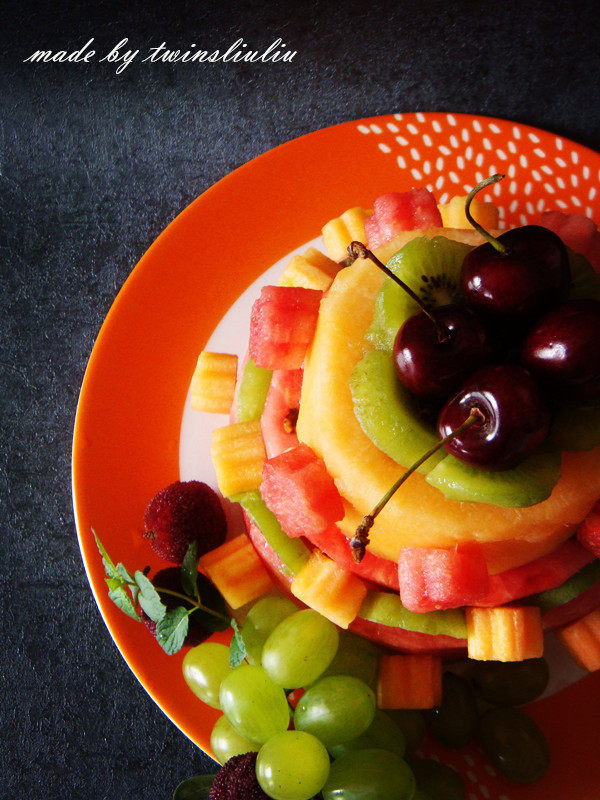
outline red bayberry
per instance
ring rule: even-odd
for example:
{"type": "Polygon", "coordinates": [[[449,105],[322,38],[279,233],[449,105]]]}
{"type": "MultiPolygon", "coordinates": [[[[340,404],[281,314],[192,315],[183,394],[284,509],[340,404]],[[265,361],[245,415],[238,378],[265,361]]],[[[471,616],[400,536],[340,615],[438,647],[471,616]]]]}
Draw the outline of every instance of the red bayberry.
{"type": "Polygon", "coordinates": [[[261,788],[256,778],[255,769],[257,753],[249,753],[235,756],[228,760],[216,776],[209,794],[209,800],[270,800],[261,788]]]}
{"type": "Polygon", "coordinates": [[[144,518],[145,536],[157,554],[165,560],[176,563],[181,563],[192,541],[197,540],[200,556],[221,545],[225,540],[227,529],[226,518],[218,496],[209,486],[198,481],[181,482],[177,481],[160,491],[149,503],[144,518]]]}

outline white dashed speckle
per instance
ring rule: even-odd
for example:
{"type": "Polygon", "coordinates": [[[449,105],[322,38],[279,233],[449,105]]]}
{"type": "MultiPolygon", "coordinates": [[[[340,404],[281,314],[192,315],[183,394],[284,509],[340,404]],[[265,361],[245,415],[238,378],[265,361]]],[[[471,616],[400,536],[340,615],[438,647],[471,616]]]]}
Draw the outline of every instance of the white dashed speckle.
{"type": "Polygon", "coordinates": [[[449,140],[451,145],[455,149],[459,147],[459,142],[456,136],[455,135],[451,135],[449,140]]]}
{"type": "Polygon", "coordinates": [[[571,196],[571,200],[573,204],[574,205],[578,207],[582,207],[582,203],[578,196],[572,195],[571,196]]]}
{"type": "Polygon", "coordinates": [[[482,140],[482,142],[484,149],[489,150],[487,151],[492,150],[492,146],[490,141],[487,137],[482,140]]]}
{"type": "Polygon", "coordinates": [[[593,200],[596,196],[597,191],[596,187],[591,187],[588,193],[588,200],[593,200]]]}
{"type": "Polygon", "coordinates": [[[449,177],[452,182],[456,184],[460,182],[459,176],[453,171],[449,171],[449,177]]]}
{"type": "Polygon", "coordinates": [[[519,200],[513,199],[509,206],[509,212],[514,213],[518,207],[518,201],[519,200]]]}
{"type": "Polygon", "coordinates": [[[477,156],[475,160],[476,165],[480,167],[483,163],[484,157],[482,153],[480,151],[477,156]]]}
{"type": "Polygon", "coordinates": [[[507,170],[507,173],[508,177],[512,178],[514,177],[516,173],[516,169],[514,164],[510,164],[507,170]]]}
{"type": "Polygon", "coordinates": [[[465,128],[462,129],[461,136],[462,139],[465,143],[469,142],[469,131],[465,128]]]}
{"type": "Polygon", "coordinates": [[[407,126],[408,131],[414,135],[418,134],[418,129],[414,124],[410,123],[407,126]]]}
{"type": "Polygon", "coordinates": [[[464,754],[464,759],[466,763],[470,766],[474,766],[475,762],[473,758],[470,754],[464,754]]]}
{"type": "Polygon", "coordinates": [[[387,127],[389,131],[393,133],[397,133],[399,130],[398,126],[393,123],[387,123],[387,127]]]}
{"type": "Polygon", "coordinates": [[[545,159],[546,155],[544,151],[540,148],[535,148],[533,152],[539,157],[543,159],[544,157],[545,159]]]}
{"type": "Polygon", "coordinates": [[[378,147],[382,152],[386,153],[390,153],[391,149],[387,144],[383,143],[379,143],[378,147]]]}
{"type": "Polygon", "coordinates": [[[562,177],[558,176],[556,178],[556,183],[559,188],[563,189],[567,188],[565,182],[562,177]]]}
{"type": "Polygon", "coordinates": [[[415,168],[411,168],[411,173],[415,180],[420,181],[423,179],[421,172],[415,168]]]}
{"type": "Polygon", "coordinates": [[[566,163],[564,159],[560,157],[556,157],[555,160],[556,164],[562,168],[566,167],[566,163]]]}
{"type": "Polygon", "coordinates": [[[528,181],[525,185],[523,190],[525,195],[527,195],[531,194],[532,188],[532,182],[528,181]]]}
{"type": "Polygon", "coordinates": [[[424,134],[422,138],[424,143],[427,147],[431,147],[433,143],[431,138],[428,134],[424,134]]]}
{"type": "Polygon", "coordinates": [[[469,145],[466,149],[465,151],[465,155],[464,156],[466,160],[471,160],[473,156],[473,150],[472,146],[469,145]]]}
{"type": "Polygon", "coordinates": [[[559,151],[563,149],[563,140],[557,137],[555,140],[555,145],[557,150],[559,150],[559,151]]]}
{"type": "Polygon", "coordinates": [[[513,129],[513,135],[516,140],[517,138],[517,140],[521,138],[521,133],[520,129],[516,126],[514,126],[513,129]]]}
{"type": "Polygon", "coordinates": [[[401,145],[402,146],[407,146],[409,141],[405,138],[401,136],[397,136],[396,139],[397,143],[401,145]]]}
{"type": "Polygon", "coordinates": [[[463,156],[458,156],[456,160],[457,166],[460,170],[463,170],[465,166],[465,162],[463,156]]]}
{"type": "Polygon", "coordinates": [[[437,158],[435,166],[436,170],[440,171],[443,169],[444,165],[444,160],[441,156],[437,158]]]}
{"type": "Polygon", "coordinates": [[[544,185],[544,187],[549,194],[555,194],[555,190],[553,186],[547,182],[544,185]]]}
{"type": "Polygon", "coordinates": [[[567,203],[561,199],[556,199],[555,202],[561,209],[566,210],[568,207],[567,203]]]}
{"type": "Polygon", "coordinates": [[[473,124],[473,128],[476,132],[480,132],[482,131],[482,127],[480,122],[477,120],[473,120],[472,126],[473,124]]]}
{"type": "Polygon", "coordinates": [[[438,120],[433,120],[432,123],[433,130],[439,133],[442,129],[440,124],[438,120]]]}
{"type": "Polygon", "coordinates": [[[578,179],[577,175],[573,174],[570,175],[571,185],[576,188],[578,185],[578,179]]]}
{"type": "Polygon", "coordinates": [[[429,160],[426,160],[423,164],[423,171],[425,175],[427,175],[431,174],[431,164],[429,160]]]}
{"type": "Polygon", "coordinates": [[[535,213],[535,209],[532,202],[528,201],[526,204],[526,209],[529,214],[532,215],[535,213]]]}
{"type": "Polygon", "coordinates": [[[444,145],[440,145],[439,147],[439,151],[445,155],[449,155],[451,154],[451,150],[449,148],[444,145]]]}
{"type": "Polygon", "coordinates": [[[538,136],[532,132],[531,131],[528,135],[529,139],[534,143],[539,143],[540,140],[538,136]]]}
{"type": "Polygon", "coordinates": [[[397,155],[397,162],[398,166],[402,169],[406,169],[406,162],[403,156],[399,155],[398,157],[397,155]]]}
{"type": "Polygon", "coordinates": [[[522,154],[519,158],[519,162],[522,167],[526,169],[528,166],[528,161],[526,156],[522,154]]]}
{"type": "Polygon", "coordinates": [[[542,179],[540,172],[534,169],[531,173],[533,178],[537,181],[541,181],[542,179]]]}
{"type": "Polygon", "coordinates": [[[489,125],[489,129],[494,133],[496,134],[500,133],[500,128],[494,123],[490,123],[489,125]]]}
{"type": "Polygon", "coordinates": [[[507,160],[507,156],[505,152],[502,150],[498,148],[496,151],[497,156],[502,160],[507,160]]]}
{"type": "Polygon", "coordinates": [[[579,155],[576,151],[572,151],[571,154],[571,160],[573,164],[577,164],[579,161],[579,155]]]}
{"type": "Polygon", "coordinates": [[[436,189],[438,190],[443,186],[444,182],[444,178],[441,174],[436,180],[435,185],[436,189]]]}
{"type": "Polygon", "coordinates": [[[451,126],[456,126],[456,121],[455,117],[451,114],[447,114],[446,117],[446,118],[448,122],[451,126]]]}
{"type": "Polygon", "coordinates": [[[545,164],[544,163],[541,168],[543,172],[544,172],[549,175],[551,175],[553,174],[553,170],[549,165],[545,164]]]}
{"type": "Polygon", "coordinates": [[[486,800],[490,797],[490,793],[488,789],[485,785],[480,785],[480,791],[483,796],[486,800]]]}
{"type": "Polygon", "coordinates": [[[471,770],[467,770],[466,774],[470,781],[474,783],[478,783],[478,780],[476,774],[471,770]]]}
{"type": "Polygon", "coordinates": [[[542,212],[545,207],[545,202],[544,198],[541,198],[537,203],[536,207],[538,212],[542,212]]]}
{"type": "Polygon", "coordinates": [[[361,124],[359,126],[358,124],[358,129],[361,133],[366,134],[370,133],[370,130],[368,126],[361,124]]]}
{"type": "Polygon", "coordinates": [[[508,149],[512,154],[516,154],[517,150],[516,144],[511,140],[510,140],[507,145],[508,149]]]}
{"type": "Polygon", "coordinates": [[[448,202],[449,198],[449,194],[446,192],[442,194],[440,198],[440,204],[444,204],[448,202]]]}
{"type": "Polygon", "coordinates": [[[525,214],[521,213],[519,216],[519,220],[521,225],[527,225],[528,221],[527,217],[525,214]]]}
{"type": "Polygon", "coordinates": [[[479,171],[478,170],[475,174],[475,178],[477,183],[481,183],[484,179],[483,174],[479,171]]]}
{"type": "Polygon", "coordinates": [[[394,118],[399,121],[401,121],[403,117],[404,116],[400,113],[396,113],[398,114],[394,114],[394,118]]]}
{"type": "Polygon", "coordinates": [[[588,165],[584,165],[582,171],[583,176],[585,180],[589,179],[590,174],[590,170],[588,165]]]}
{"type": "Polygon", "coordinates": [[[376,124],[374,124],[374,123],[370,125],[371,131],[377,134],[381,134],[382,133],[382,129],[376,124]]]}
{"type": "Polygon", "coordinates": [[[425,117],[423,113],[421,112],[417,112],[416,115],[416,119],[420,122],[422,123],[425,122],[425,117]]]}
{"type": "Polygon", "coordinates": [[[421,157],[420,158],[420,154],[417,149],[413,147],[410,151],[411,156],[415,161],[419,161],[421,157]]]}

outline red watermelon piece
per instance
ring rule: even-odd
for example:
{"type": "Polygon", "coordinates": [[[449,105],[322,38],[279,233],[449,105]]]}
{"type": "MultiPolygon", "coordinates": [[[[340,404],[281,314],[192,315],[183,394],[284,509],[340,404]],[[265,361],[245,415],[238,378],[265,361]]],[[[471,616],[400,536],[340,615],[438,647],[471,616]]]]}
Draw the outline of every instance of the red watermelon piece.
{"type": "Polygon", "coordinates": [[[305,444],[300,445],[277,456],[266,460],[263,467],[263,481],[259,490],[266,505],[275,515],[284,531],[291,537],[317,535],[344,517],[344,509],[342,499],[323,461],[305,444]]]}
{"type": "Polygon", "coordinates": [[[268,459],[276,456],[288,449],[299,445],[295,430],[289,430],[285,420],[290,421],[299,409],[303,370],[277,370],[273,372],[270,385],[261,419],[261,427],[268,459]]]}
{"type": "Polygon", "coordinates": [[[401,602],[410,611],[420,613],[440,609],[456,608],[474,604],[488,593],[490,580],[485,559],[482,550],[475,545],[463,545],[453,549],[405,547],[400,550],[398,570],[401,602]]]}
{"type": "Polygon", "coordinates": [[[281,369],[292,370],[301,368],[308,346],[313,338],[317,322],[322,291],[298,287],[264,286],[260,297],[253,305],[251,316],[249,348],[249,355],[258,366],[269,369],[281,369]]]}
{"type": "Polygon", "coordinates": [[[600,272],[600,233],[595,223],[590,219],[578,213],[565,214],[559,211],[550,211],[542,214],[540,218],[540,225],[553,231],[562,239],[563,243],[574,251],[586,257],[596,272],[600,272]]]}
{"type": "Polygon", "coordinates": [[[375,249],[390,241],[394,236],[403,231],[442,227],[442,219],[433,194],[426,189],[422,188],[402,193],[392,192],[381,195],[374,202],[374,214],[365,221],[365,231],[368,245],[370,249],[375,249]]]}
{"type": "Polygon", "coordinates": [[[577,532],[577,539],[590,553],[599,558],[600,558],[600,501],[598,501],[592,509],[582,524],[577,532]]]}

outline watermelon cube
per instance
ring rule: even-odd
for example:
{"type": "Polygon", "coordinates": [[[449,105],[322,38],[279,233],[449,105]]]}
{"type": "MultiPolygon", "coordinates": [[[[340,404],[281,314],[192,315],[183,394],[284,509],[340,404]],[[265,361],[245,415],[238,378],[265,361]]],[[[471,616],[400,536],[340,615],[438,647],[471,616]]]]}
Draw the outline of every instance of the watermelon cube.
{"type": "Polygon", "coordinates": [[[442,227],[442,218],[433,194],[426,189],[422,188],[402,193],[392,192],[381,195],[374,201],[374,214],[365,221],[365,231],[368,245],[370,249],[376,249],[390,241],[402,231],[442,227]]]}
{"type": "Polygon", "coordinates": [[[263,480],[260,491],[267,506],[275,515],[284,531],[291,537],[319,534],[344,517],[344,510],[342,499],[323,461],[305,444],[300,445],[264,462],[263,470],[263,480]]]}
{"type": "Polygon", "coordinates": [[[249,354],[257,366],[269,369],[297,369],[301,367],[308,347],[313,338],[317,322],[322,291],[300,287],[264,286],[260,297],[252,307],[249,347],[249,354]]]}
{"type": "Polygon", "coordinates": [[[586,518],[577,531],[577,538],[582,545],[590,551],[597,557],[600,558],[600,500],[594,506],[586,518]]]}
{"type": "Polygon", "coordinates": [[[565,214],[559,211],[550,211],[542,214],[540,218],[540,225],[553,231],[562,239],[563,243],[574,251],[586,257],[596,272],[600,272],[600,233],[595,223],[590,219],[578,213],[565,214]]]}
{"type": "Polygon", "coordinates": [[[441,609],[455,608],[475,603],[489,592],[489,576],[484,555],[476,545],[465,545],[451,549],[406,547],[401,549],[399,559],[399,584],[401,601],[405,607],[411,611],[420,613],[441,609]]]}

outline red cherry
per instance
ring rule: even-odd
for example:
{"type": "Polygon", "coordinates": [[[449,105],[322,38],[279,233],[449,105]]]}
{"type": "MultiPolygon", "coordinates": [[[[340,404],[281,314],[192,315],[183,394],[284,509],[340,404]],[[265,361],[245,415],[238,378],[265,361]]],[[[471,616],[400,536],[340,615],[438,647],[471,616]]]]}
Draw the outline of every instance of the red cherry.
{"type": "Polygon", "coordinates": [[[473,409],[478,409],[483,415],[483,421],[468,428],[445,445],[447,451],[459,459],[473,466],[494,470],[510,469],[522,461],[542,443],[547,435],[550,422],[550,413],[532,376],[522,366],[505,364],[483,367],[470,377],[456,394],[446,403],[439,416],[438,430],[441,437],[446,437],[461,425],[473,409]]]}
{"type": "Polygon", "coordinates": [[[560,238],[551,231],[540,226],[530,225],[513,229],[502,234],[494,241],[502,246],[502,251],[489,241],[475,248],[465,256],[461,273],[461,288],[466,301],[472,307],[482,310],[495,317],[522,319],[538,315],[565,296],[570,283],[570,273],[567,252],[560,238]]]}
{"type": "Polygon", "coordinates": [[[592,299],[582,299],[567,302],[546,314],[527,335],[522,350],[522,361],[541,382],[551,390],[582,400],[600,398],[600,302],[592,299]]]}
{"type": "Polygon", "coordinates": [[[490,360],[492,350],[487,330],[473,311],[464,306],[448,305],[429,309],[437,324],[433,323],[430,317],[421,312],[414,315],[405,322],[396,335],[393,353],[395,369],[400,381],[414,395],[424,398],[445,398],[451,393],[476,369],[490,360]],[[440,341],[439,330],[444,331],[444,339],[440,341]]]}

